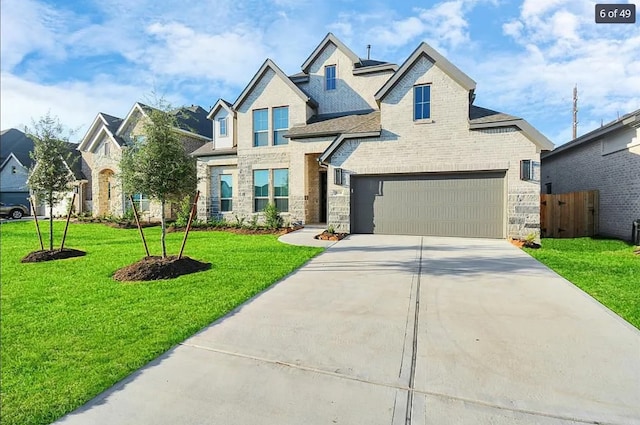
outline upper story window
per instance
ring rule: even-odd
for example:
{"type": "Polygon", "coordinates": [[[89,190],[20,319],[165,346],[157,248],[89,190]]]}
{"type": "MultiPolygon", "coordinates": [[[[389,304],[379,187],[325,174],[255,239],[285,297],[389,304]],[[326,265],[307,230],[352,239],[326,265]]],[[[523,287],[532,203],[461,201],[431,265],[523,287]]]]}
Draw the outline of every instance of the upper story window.
{"type": "Polygon", "coordinates": [[[266,109],[253,110],[253,146],[268,146],[268,110],[266,109]]]}
{"type": "Polygon", "coordinates": [[[105,141],[103,151],[103,153],[105,156],[109,156],[110,152],[110,145],[108,141],[105,141]]]}
{"type": "Polygon", "coordinates": [[[289,111],[288,107],[278,107],[273,109],[273,145],[283,145],[288,143],[288,141],[283,135],[289,127],[289,121],[288,119],[289,111]]]}
{"type": "Polygon", "coordinates": [[[430,111],[430,93],[431,85],[422,85],[420,86],[414,86],[414,120],[421,120],[430,119],[431,116],[430,111]]]}
{"type": "Polygon", "coordinates": [[[225,118],[219,118],[218,121],[218,128],[219,136],[223,137],[227,136],[227,117],[223,117],[225,118]]]}
{"type": "Polygon", "coordinates": [[[329,66],[325,66],[325,86],[326,90],[335,90],[336,88],[336,65],[327,65],[329,66]]]}

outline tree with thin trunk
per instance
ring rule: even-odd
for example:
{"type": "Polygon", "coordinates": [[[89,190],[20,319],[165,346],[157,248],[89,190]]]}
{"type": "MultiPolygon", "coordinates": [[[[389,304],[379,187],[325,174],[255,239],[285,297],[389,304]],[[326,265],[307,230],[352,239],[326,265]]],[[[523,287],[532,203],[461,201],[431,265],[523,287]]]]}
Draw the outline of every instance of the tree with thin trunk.
{"type": "Polygon", "coordinates": [[[195,158],[188,155],[176,131],[177,125],[176,115],[171,112],[171,108],[161,99],[155,108],[151,108],[147,112],[148,119],[143,123],[143,132],[145,137],[137,139],[124,150],[120,164],[120,173],[123,189],[127,194],[142,193],[161,204],[161,239],[162,257],[166,259],[166,225],[165,208],[169,202],[176,202],[193,192],[196,186],[197,179],[195,158]]]}
{"type": "Polygon", "coordinates": [[[38,200],[45,202],[49,208],[49,250],[53,251],[53,208],[63,199],[67,192],[71,189],[74,177],[70,169],[71,154],[69,150],[68,136],[62,135],[65,129],[57,117],[53,117],[48,113],[33,124],[33,129],[26,128],[25,133],[34,141],[34,149],[31,153],[33,165],[28,178],[27,184],[38,200]]]}

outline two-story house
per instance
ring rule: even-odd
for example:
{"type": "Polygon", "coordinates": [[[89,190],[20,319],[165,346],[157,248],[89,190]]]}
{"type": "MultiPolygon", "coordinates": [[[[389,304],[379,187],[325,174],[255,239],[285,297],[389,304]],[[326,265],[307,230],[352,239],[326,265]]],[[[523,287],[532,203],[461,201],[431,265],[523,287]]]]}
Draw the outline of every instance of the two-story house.
{"type": "Polygon", "coordinates": [[[268,202],[273,202],[290,222],[327,223],[339,231],[355,233],[381,233],[481,237],[522,237],[539,230],[539,182],[521,178],[522,164],[538,163],[541,151],[553,149],[552,143],[522,119],[473,105],[476,83],[426,43],[422,43],[401,66],[386,62],[360,58],[330,32],[302,65],[302,72],[288,77],[272,60],[267,59],[234,103],[219,100],[208,114],[213,123],[213,141],[193,153],[199,160],[199,189],[203,195],[198,208],[200,220],[220,215],[230,220],[260,213],[268,202]]]}
{"type": "MultiPolygon", "coordinates": [[[[93,216],[104,216],[109,215],[120,216],[124,215],[129,204],[122,190],[118,176],[122,150],[133,141],[144,136],[144,124],[152,107],[137,102],[124,119],[103,113],[99,113],[78,146],[82,156],[82,171],[89,181],[82,197],[85,211],[91,211],[93,216]]],[[[175,114],[177,126],[175,130],[178,134],[187,152],[190,153],[206,144],[211,144],[211,135],[212,127],[207,118],[207,112],[199,106],[178,108],[171,112],[175,114]]],[[[147,219],[159,219],[162,213],[160,203],[151,201],[145,193],[138,193],[133,195],[138,211],[147,219]]],[[[171,216],[171,205],[164,212],[165,216],[171,216]]]]}

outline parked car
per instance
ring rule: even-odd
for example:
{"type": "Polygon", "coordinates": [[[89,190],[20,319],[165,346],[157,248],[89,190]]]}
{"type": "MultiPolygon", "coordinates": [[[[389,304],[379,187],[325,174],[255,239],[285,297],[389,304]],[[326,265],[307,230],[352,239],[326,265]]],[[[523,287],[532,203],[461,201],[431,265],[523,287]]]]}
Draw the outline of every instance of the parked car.
{"type": "Polygon", "coordinates": [[[27,207],[21,204],[0,203],[0,216],[9,218],[14,219],[19,219],[26,215],[29,215],[27,207]]]}

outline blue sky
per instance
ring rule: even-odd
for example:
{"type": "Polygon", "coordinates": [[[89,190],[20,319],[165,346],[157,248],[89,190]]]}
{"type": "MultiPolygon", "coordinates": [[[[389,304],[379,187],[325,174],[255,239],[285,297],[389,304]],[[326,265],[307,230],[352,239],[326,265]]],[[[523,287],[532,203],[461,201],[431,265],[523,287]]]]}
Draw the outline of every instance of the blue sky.
{"type": "MultiPolygon", "coordinates": [[[[640,107],[640,23],[623,25],[594,24],[595,2],[584,0],[458,0],[430,1],[282,0],[165,0],[86,0],[82,1],[2,0],[0,8],[1,128],[23,127],[49,111],[68,127],[78,130],[72,141],[81,139],[99,111],[124,118],[135,101],[147,101],[154,91],[176,106],[198,104],[208,110],[220,97],[233,102],[268,56],[288,74],[295,73],[327,32],[332,32],[356,53],[365,58],[367,43],[372,45],[371,58],[401,64],[421,41],[426,41],[477,82],[475,104],[525,118],[558,146],[571,139],[572,91],[576,83],[579,91],[579,135],[640,107]]],[[[632,0],[636,7],[640,13],[640,0],[632,0]]]]}

